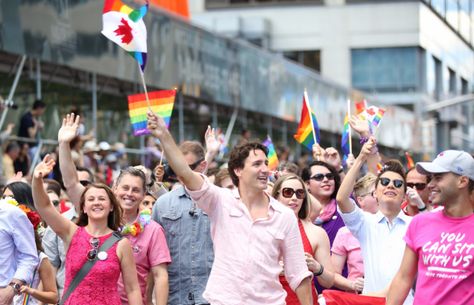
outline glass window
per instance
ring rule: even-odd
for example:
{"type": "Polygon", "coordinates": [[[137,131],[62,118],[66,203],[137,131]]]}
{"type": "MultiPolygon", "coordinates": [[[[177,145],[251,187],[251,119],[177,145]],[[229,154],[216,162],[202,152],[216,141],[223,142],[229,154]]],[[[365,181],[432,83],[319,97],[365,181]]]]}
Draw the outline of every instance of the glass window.
{"type": "Polygon", "coordinates": [[[363,90],[374,92],[389,92],[416,91],[421,89],[421,82],[420,71],[422,66],[419,55],[420,49],[413,47],[407,47],[405,48],[388,48],[366,49],[355,49],[351,51],[352,56],[352,85],[356,88],[363,90]]]}
{"type": "Polygon", "coordinates": [[[436,66],[435,59],[431,54],[427,53],[426,54],[426,90],[429,96],[435,97],[436,95],[436,66]]]}
{"type": "Polygon", "coordinates": [[[445,17],[446,16],[445,12],[446,14],[445,0],[432,0],[431,3],[432,6],[434,10],[438,12],[441,16],[445,17]]]}
{"type": "MultiPolygon", "coordinates": [[[[470,35],[471,29],[471,22],[470,18],[471,11],[472,9],[470,5],[470,1],[474,2],[474,1],[470,0],[459,0],[460,7],[459,22],[459,31],[462,37],[468,41],[472,44],[473,42],[471,39],[470,35]]],[[[474,23],[474,19],[473,21],[473,25],[474,23]]]]}
{"type": "Polygon", "coordinates": [[[449,78],[449,94],[452,96],[456,94],[457,92],[457,86],[456,73],[452,70],[448,68],[449,78]]]}
{"type": "Polygon", "coordinates": [[[447,0],[446,3],[446,19],[449,24],[457,31],[459,30],[459,5],[458,0],[447,0]]]}
{"type": "Polygon", "coordinates": [[[283,55],[287,58],[319,72],[321,71],[320,67],[321,54],[319,50],[310,50],[306,51],[294,51],[284,52],[283,55]]]}

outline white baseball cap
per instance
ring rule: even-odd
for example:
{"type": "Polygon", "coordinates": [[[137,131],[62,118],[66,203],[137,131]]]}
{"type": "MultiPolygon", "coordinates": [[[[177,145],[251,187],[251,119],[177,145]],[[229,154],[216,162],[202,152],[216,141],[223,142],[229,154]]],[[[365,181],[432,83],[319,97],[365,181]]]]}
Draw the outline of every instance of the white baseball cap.
{"type": "Polygon", "coordinates": [[[452,173],[460,175],[469,177],[469,179],[474,180],[474,158],[468,153],[464,151],[454,150],[447,150],[442,152],[431,162],[418,162],[416,166],[417,171],[423,174],[427,175],[431,174],[452,172],[452,173]]]}

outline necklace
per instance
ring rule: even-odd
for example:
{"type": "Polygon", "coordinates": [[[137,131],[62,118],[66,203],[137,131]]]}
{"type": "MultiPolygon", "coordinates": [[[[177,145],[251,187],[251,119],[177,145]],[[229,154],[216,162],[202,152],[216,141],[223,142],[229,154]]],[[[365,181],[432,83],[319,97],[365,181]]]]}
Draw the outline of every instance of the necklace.
{"type": "Polygon", "coordinates": [[[129,235],[135,236],[139,235],[150,222],[151,220],[151,212],[149,209],[145,209],[140,212],[136,221],[131,224],[127,224],[123,226],[120,230],[121,234],[124,235],[131,234],[129,235]]]}

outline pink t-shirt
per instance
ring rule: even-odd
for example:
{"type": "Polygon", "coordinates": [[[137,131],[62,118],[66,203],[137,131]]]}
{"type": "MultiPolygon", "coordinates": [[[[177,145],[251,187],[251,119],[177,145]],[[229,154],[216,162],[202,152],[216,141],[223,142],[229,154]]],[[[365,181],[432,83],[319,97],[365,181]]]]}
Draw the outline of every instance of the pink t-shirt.
{"type": "MultiPolygon", "coordinates": [[[[138,279],[144,304],[146,304],[145,294],[147,277],[152,267],[156,266],[163,263],[171,263],[171,259],[163,228],[158,223],[151,221],[145,228],[143,232],[136,236],[126,235],[131,244],[133,253],[135,259],[138,276],[138,279]]],[[[122,277],[121,276],[118,285],[121,296],[122,304],[128,304],[128,298],[123,283],[122,277]]]]}
{"type": "Polygon", "coordinates": [[[332,246],[332,253],[342,256],[346,257],[346,262],[348,266],[348,280],[354,280],[358,277],[364,277],[364,271],[363,260],[361,252],[360,245],[359,241],[354,237],[347,227],[343,227],[338,230],[332,246]]]}
{"type": "Polygon", "coordinates": [[[414,304],[447,305],[465,305],[474,304],[474,213],[467,217],[457,218],[448,217],[442,211],[419,214],[410,222],[405,238],[408,247],[418,254],[418,274],[414,304]]]}

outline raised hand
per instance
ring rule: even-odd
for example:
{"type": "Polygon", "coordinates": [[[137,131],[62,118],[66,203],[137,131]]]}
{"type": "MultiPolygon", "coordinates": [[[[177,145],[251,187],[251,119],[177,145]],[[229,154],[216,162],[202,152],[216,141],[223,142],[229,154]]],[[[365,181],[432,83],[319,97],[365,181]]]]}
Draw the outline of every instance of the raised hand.
{"type": "Polygon", "coordinates": [[[65,118],[63,118],[62,126],[61,127],[58,132],[58,142],[67,143],[71,142],[77,135],[78,131],[80,116],[77,116],[73,113],[69,114],[67,114],[65,118]]]}
{"type": "Polygon", "coordinates": [[[341,168],[342,163],[341,158],[339,153],[335,148],[331,147],[330,147],[325,150],[325,154],[324,154],[326,162],[333,166],[337,169],[341,168]]]}
{"type": "Polygon", "coordinates": [[[374,137],[370,137],[369,139],[362,147],[359,155],[358,158],[362,158],[363,161],[366,161],[369,155],[374,153],[374,152],[376,148],[376,141],[374,137]]]}
{"type": "Polygon", "coordinates": [[[325,150],[318,144],[320,143],[315,143],[312,147],[313,158],[317,161],[326,161],[325,158],[325,150]]]}
{"type": "Polygon", "coordinates": [[[152,111],[148,111],[147,114],[147,128],[154,137],[159,138],[162,136],[167,129],[166,125],[163,119],[152,111]]]}
{"type": "Polygon", "coordinates": [[[423,208],[425,205],[423,201],[418,193],[416,189],[416,187],[412,188],[411,187],[407,187],[406,196],[407,199],[409,204],[414,207],[421,208],[423,208]]]}
{"type": "Polygon", "coordinates": [[[155,181],[160,182],[164,181],[163,180],[164,174],[165,173],[164,169],[164,165],[160,164],[154,168],[155,181]]]}
{"type": "Polygon", "coordinates": [[[362,137],[368,137],[370,136],[370,132],[369,123],[366,119],[362,119],[360,116],[356,115],[352,115],[350,119],[349,118],[349,123],[353,130],[354,130],[362,137]]]}
{"type": "Polygon", "coordinates": [[[51,173],[56,163],[55,162],[48,153],[44,158],[35,168],[33,173],[33,177],[36,179],[42,179],[50,173],[51,173]]]}
{"type": "Polygon", "coordinates": [[[214,155],[218,153],[220,148],[220,143],[217,139],[215,132],[215,129],[210,127],[209,125],[205,133],[205,138],[206,148],[207,152],[212,154],[214,155]]]}

